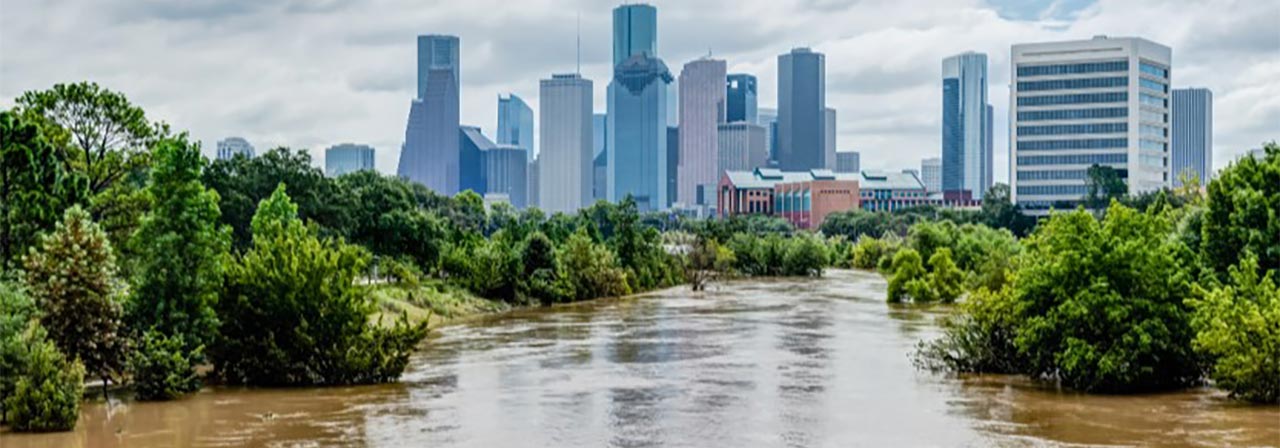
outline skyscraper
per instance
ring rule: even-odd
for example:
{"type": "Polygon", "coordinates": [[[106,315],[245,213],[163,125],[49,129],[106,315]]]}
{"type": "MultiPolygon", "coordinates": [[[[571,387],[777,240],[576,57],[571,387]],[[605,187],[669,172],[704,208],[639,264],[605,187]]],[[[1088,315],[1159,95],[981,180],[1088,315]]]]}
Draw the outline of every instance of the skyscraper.
{"type": "Polygon", "coordinates": [[[498,143],[516,146],[525,150],[528,158],[526,162],[532,162],[536,154],[533,139],[534,117],[532,109],[518,96],[514,94],[510,94],[505,97],[499,95],[497,134],[498,143]]]}
{"type": "MultiPolygon", "coordinates": [[[[764,127],[753,123],[738,121],[729,123],[723,123],[718,126],[718,152],[716,173],[717,179],[727,171],[748,171],[767,166],[768,156],[764,127]]],[[[716,195],[712,195],[711,201],[715,200],[716,195]]]]}
{"type": "Polygon", "coordinates": [[[806,48],[797,48],[778,57],[778,144],[776,158],[779,168],[785,171],[801,171],[826,168],[825,125],[825,60],[823,55],[806,48]]]}
{"type": "Polygon", "coordinates": [[[670,208],[676,199],[678,188],[677,182],[678,176],[677,170],[680,160],[680,128],[677,126],[667,126],[667,133],[666,168],[665,179],[667,195],[664,208],[670,208]]]}
{"type": "Polygon", "coordinates": [[[644,54],[651,57],[657,57],[657,23],[656,8],[646,4],[626,4],[613,9],[613,66],[617,66],[636,54],[644,54]]]}
{"type": "Polygon", "coordinates": [[[396,174],[411,181],[420,183],[441,194],[450,195],[459,192],[460,147],[459,130],[459,69],[458,38],[453,36],[433,35],[418,36],[418,96],[411,104],[405,139],[396,174]]]}
{"type": "Polygon", "coordinates": [[[487,191],[488,180],[486,176],[485,161],[486,154],[496,146],[489,138],[483,135],[480,128],[473,126],[460,126],[458,133],[460,153],[459,160],[459,191],[472,191],[483,196],[487,191]]]}
{"type": "Polygon", "coordinates": [[[592,119],[593,127],[593,171],[592,196],[593,200],[601,200],[606,199],[607,175],[607,155],[605,151],[608,139],[607,135],[607,114],[598,113],[593,115],[592,119]]]}
{"type": "Polygon", "coordinates": [[[576,74],[555,74],[549,79],[540,80],[540,151],[537,166],[539,205],[549,213],[558,212],[572,213],[592,202],[592,142],[593,136],[592,119],[593,109],[592,82],[576,74]]]}
{"type": "Polygon", "coordinates": [[[216,147],[216,157],[220,160],[228,160],[237,155],[243,155],[248,158],[253,158],[255,155],[254,147],[245,139],[240,137],[229,137],[217,142],[216,147]]]}
{"type": "Polygon", "coordinates": [[[1113,167],[1126,182],[1130,194],[1152,191],[1170,185],[1169,154],[1169,99],[1171,48],[1140,38],[1111,38],[1099,36],[1089,40],[1014,45],[1012,49],[1011,118],[1011,152],[1010,163],[1012,199],[1030,213],[1042,214],[1054,207],[1059,209],[1074,207],[1087,192],[1087,171],[1093,165],[1113,167]]]}
{"type": "Polygon", "coordinates": [[[860,160],[860,153],[856,151],[841,151],[837,153],[837,166],[835,171],[839,173],[857,173],[861,171],[860,160]]]}
{"type": "Polygon", "coordinates": [[[942,125],[941,191],[955,198],[980,198],[993,182],[992,147],[990,132],[991,118],[987,87],[987,57],[984,53],[967,52],[944,59],[942,63],[942,92],[943,96],[942,125]]]}
{"type": "Polygon", "coordinates": [[[923,159],[921,163],[921,179],[925,187],[927,192],[932,193],[942,191],[942,169],[943,171],[942,159],[937,157],[923,159]]]}
{"type": "Polygon", "coordinates": [[[837,125],[837,114],[835,109],[829,107],[824,109],[824,152],[825,168],[833,170],[836,168],[837,125]]]}
{"type": "Polygon", "coordinates": [[[758,108],[758,114],[756,123],[764,127],[766,134],[766,146],[768,150],[769,159],[776,162],[778,137],[777,132],[777,119],[778,117],[776,108],[758,108]]]}
{"type": "Polygon", "coordinates": [[[527,177],[528,163],[525,149],[514,145],[506,144],[498,144],[484,153],[484,164],[486,184],[486,194],[499,194],[506,195],[513,206],[523,210],[527,205],[527,177]]]}
{"type": "Polygon", "coordinates": [[[325,151],[325,171],[328,176],[335,177],[348,173],[364,170],[374,170],[375,149],[367,145],[360,145],[349,143],[344,143],[329,147],[325,151]]]}
{"type": "Polygon", "coordinates": [[[724,60],[703,58],[685,64],[680,74],[678,163],[675,202],[684,208],[713,208],[714,193],[718,180],[717,166],[718,162],[718,125],[726,120],[726,64],[724,60]]]}
{"type": "Polygon", "coordinates": [[[1206,185],[1212,172],[1213,120],[1213,94],[1208,88],[1186,88],[1172,90],[1172,158],[1170,175],[1174,186],[1182,186],[1182,175],[1196,175],[1202,185],[1206,185]]]}
{"type": "Polygon", "coordinates": [[[608,110],[607,179],[608,201],[618,201],[629,195],[633,196],[642,211],[664,209],[668,203],[667,173],[668,169],[667,115],[668,85],[674,80],[665,64],[659,59],[643,54],[637,54],[615,67],[613,79],[608,88],[608,110]]]}
{"type": "Polygon", "coordinates": [[[727,102],[725,122],[738,122],[757,123],[758,117],[758,106],[757,101],[758,95],[757,78],[749,74],[727,74],[726,91],[727,102]]]}

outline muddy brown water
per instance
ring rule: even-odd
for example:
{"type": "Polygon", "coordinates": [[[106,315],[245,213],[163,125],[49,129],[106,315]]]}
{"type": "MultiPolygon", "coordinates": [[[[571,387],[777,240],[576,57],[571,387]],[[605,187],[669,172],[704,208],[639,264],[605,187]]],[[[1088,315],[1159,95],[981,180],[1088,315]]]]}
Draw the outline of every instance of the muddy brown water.
{"type": "Polygon", "coordinates": [[[884,282],[874,274],[834,270],[821,280],[745,280],[697,295],[678,288],[640,298],[509,313],[435,331],[397,385],[284,390],[210,389],[173,403],[87,403],[75,432],[37,435],[0,434],[2,448],[50,447],[413,446],[436,447],[863,446],[1280,446],[1280,407],[1240,406],[1213,389],[1135,396],[1093,396],[1060,391],[1013,376],[946,376],[917,371],[908,358],[918,340],[933,338],[945,309],[884,304],[884,282]]]}

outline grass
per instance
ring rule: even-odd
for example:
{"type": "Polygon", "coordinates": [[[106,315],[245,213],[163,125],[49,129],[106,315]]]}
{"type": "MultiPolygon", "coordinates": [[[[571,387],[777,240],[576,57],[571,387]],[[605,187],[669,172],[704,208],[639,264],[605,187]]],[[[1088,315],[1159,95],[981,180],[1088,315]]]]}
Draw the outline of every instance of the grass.
{"type": "Polygon", "coordinates": [[[379,309],[372,318],[375,322],[381,319],[382,325],[390,325],[403,313],[412,322],[428,321],[429,326],[434,327],[458,319],[475,315],[507,311],[512,307],[505,303],[479,297],[464,289],[435,279],[426,279],[416,285],[402,284],[369,285],[371,295],[378,305],[379,309]]]}

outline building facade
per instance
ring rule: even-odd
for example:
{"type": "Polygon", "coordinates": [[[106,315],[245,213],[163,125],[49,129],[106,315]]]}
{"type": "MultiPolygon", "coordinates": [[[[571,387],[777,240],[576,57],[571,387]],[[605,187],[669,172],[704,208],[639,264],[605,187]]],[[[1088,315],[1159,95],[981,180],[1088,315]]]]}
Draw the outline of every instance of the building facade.
{"type": "Polygon", "coordinates": [[[841,173],[857,173],[861,171],[860,160],[860,153],[856,151],[842,151],[836,153],[837,166],[835,171],[841,173]]]}
{"type": "Polygon", "coordinates": [[[592,120],[593,126],[593,185],[592,189],[593,193],[593,200],[602,200],[606,199],[607,174],[607,155],[605,151],[608,139],[607,134],[607,114],[595,113],[592,120]]]}
{"type": "Polygon", "coordinates": [[[757,168],[763,168],[768,166],[768,156],[764,126],[746,122],[721,123],[718,128],[718,161],[716,171],[720,176],[726,171],[752,171],[757,168]]]}
{"type": "Polygon", "coordinates": [[[233,158],[237,155],[242,155],[249,158],[255,157],[255,149],[246,139],[239,137],[229,137],[217,142],[216,147],[216,158],[219,160],[229,160],[233,158]]]}
{"type": "Polygon", "coordinates": [[[910,171],[896,172],[874,171],[862,171],[858,176],[860,191],[860,209],[870,211],[892,211],[928,205],[942,205],[944,199],[939,195],[929,195],[924,184],[916,174],[910,171]]]}
{"type": "Polygon", "coordinates": [[[657,23],[656,8],[646,4],[626,4],[613,9],[613,66],[617,66],[631,57],[641,53],[650,57],[657,57],[657,23]]]}
{"type": "Polygon", "coordinates": [[[815,229],[832,213],[858,209],[860,195],[858,182],[854,174],[839,174],[823,169],[795,172],[786,172],[771,168],[758,168],[750,171],[728,171],[722,174],[719,184],[718,215],[722,217],[755,214],[781,217],[801,229],[815,229]]]}
{"type": "Polygon", "coordinates": [[[325,150],[325,171],[328,176],[335,177],[348,173],[364,170],[375,170],[375,149],[367,145],[360,145],[349,143],[344,143],[330,147],[325,150]]]}
{"type": "Polygon", "coordinates": [[[726,116],[724,122],[737,122],[758,123],[758,93],[757,78],[749,74],[729,74],[726,78],[726,116]]]}
{"type": "Polygon", "coordinates": [[[532,110],[518,95],[510,94],[505,97],[499,95],[497,134],[497,143],[516,146],[525,149],[527,156],[527,163],[532,161],[536,155],[534,141],[534,115],[532,110]]]}
{"type": "Polygon", "coordinates": [[[1099,36],[1089,40],[1014,45],[1012,49],[1011,118],[1010,130],[1011,152],[1010,162],[1012,199],[1030,213],[1043,214],[1052,208],[1064,209],[1076,206],[1087,192],[1087,170],[1094,165],[1113,167],[1126,183],[1130,194],[1148,192],[1171,185],[1169,137],[1170,119],[1169,94],[1171,58],[1171,48],[1140,38],[1111,38],[1099,36]]]}
{"type": "Polygon", "coordinates": [[[486,184],[486,194],[503,195],[507,197],[510,204],[519,209],[527,207],[528,165],[528,157],[524,148],[508,144],[498,144],[484,153],[484,165],[486,184]]]}
{"type": "Polygon", "coordinates": [[[766,144],[768,151],[770,160],[776,162],[778,134],[777,131],[777,108],[758,108],[757,124],[765,128],[766,136],[766,144]]]}
{"type": "Polygon", "coordinates": [[[824,110],[824,157],[826,165],[825,169],[836,170],[837,127],[837,114],[835,109],[829,107],[824,110]]]}
{"type": "Polygon", "coordinates": [[[941,190],[933,190],[957,197],[981,198],[993,181],[993,148],[990,132],[992,119],[988,99],[988,71],[987,54],[968,52],[946,58],[942,61],[942,167],[941,190]]]}
{"type": "Polygon", "coordinates": [[[1199,180],[1201,185],[1207,185],[1213,172],[1212,168],[1213,128],[1213,96],[1211,90],[1204,88],[1172,89],[1171,168],[1170,173],[1173,186],[1182,186],[1184,176],[1194,176],[1199,180]]]}
{"type": "Polygon", "coordinates": [[[943,166],[942,159],[937,157],[923,159],[921,163],[921,179],[925,186],[926,190],[931,193],[942,192],[942,176],[943,166]]]}
{"type": "Polygon", "coordinates": [[[778,143],[776,159],[779,168],[785,171],[802,171],[827,168],[826,153],[825,59],[824,55],[805,48],[797,48],[778,57],[778,143]]]}
{"type": "Polygon", "coordinates": [[[487,193],[488,180],[486,176],[485,161],[486,153],[496,146],[488,137],[484,136],[480,128],[473,126],[460,126],[458,133],[460,153],[459,161],[459,191],[472,191],[482,196],[487,193]]]}
{"type": "Polygon", "coordinates": [[[607,200],[617,202],[631,194],[642,211],[662,210],[670,203],[668,197],[668,158],[667,101],[668,85],[674,80],[664,63],[659,59],[638,53],[615,67],[613,79],[608,87],[607,200]]]}
{"type": "Polygon", "coordinates": [[[677,188],[673,200],[677,207],[684,209],[704,209],[713,205],[718,176],[718,126],[726,120],[726,64],[724,60],[702,58],[685,64],[679,76],[679,126],[678,139],[677,188]]]}
{"type": "Polygon", "coordinates": [[[459,191],[460,168],[459,127],[459,99],[460,83],[459,40],[456,36],[426,35],[418,37],[418,96],[411,104],[405,139],[397,169],[398,175],[411,181],[420,183],[440,194],[451,195],[459,191]]]}
{"type": "Polygon", "coordinates": [[[572,213],[591,203],[593,132],[592,123],[593,107],[592,82],[576,74],[558,74],[540,82],[540,153],[538,158],[539,206],[549,213],[560,212],[572,213]]]}

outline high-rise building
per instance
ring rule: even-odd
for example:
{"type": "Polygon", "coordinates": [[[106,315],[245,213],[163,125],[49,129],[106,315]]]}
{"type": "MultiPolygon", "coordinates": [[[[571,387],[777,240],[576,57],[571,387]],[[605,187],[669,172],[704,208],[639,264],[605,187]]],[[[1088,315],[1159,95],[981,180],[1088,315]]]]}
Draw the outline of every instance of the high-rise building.
{"type": "Polygon", "coordinates": [[[1169,92],[1172,52],[1170,48],[1141,38],[1111,38],[1099,36],[1089,40],[1013,45],[1012,51],[1010,180],[1012,199],[1030,213],[1042,214],[1055,207],[1059,209],[1075,207],[1087,193],[1088,169],[1094,165],[1113,167],[1127,184],[1129,194],[1148,192],[1170,185],[1169,148],[1169,92]]]}
{"type": "Polygon", "coordinates": [[[509,144],[498,144],[484,152],[484,164],[486,184],[486,194],[495,194],[506,195],[511,204],[521,210],[527,206],[527,188],[528,184],[527,173],[529,164],[525,148],[509,144]]]}
{"type": "Polygon", "coordinates": [[[255,149],[246,139],[239,137],[229,137],[217,142],[216,147],[216,156],[218,160],[229,160],[233,158],[237,155],[242,155],[248,158],[253,158],[255,155],[255,149]]]}
{"type": "Polygon", "coordinates": [[[613,9],[613,66],[617,66],[631,57],[638,54],[642,54],[652,57],[657,57],[657,23],[656,8],[646,4],[626,4],[613,9]]]}
{"type": "Polygon", "coordinates": [[[349,143],[344,143],[328,147],[325,152],[325,171],[328,176],[335,177],[348,173],[364,170],[374,170],[375,149],[367,145],[361,145],[349,143]]]}
{"type": "Polygon", "coordinates": [[[556,74],[540,82],[540,154],[538,158],[539,206],[548,212],[574,212],[592,202],[592,168],[593,134],[592,121],[593,109],[592,82],[576,74],[556,74]]]}
{"type": "Polygon", "coordinates": [[[593,171],[592,196],[593,200],[601,200],[606,199],[607,171],[607,155],[605,151],[608,139],[607,135],[607,114],[599,113],[595,113],[592,118],[593,130],[593,171]]]}
{"type": "Polygon", "coordinates": [[[666,175],[665,174],[667,196],[665,208],[669,208],[676,202],[678,187],[678,173],[677,169],[680,161],[680,128],[677,126],[667,126],[666,175]]]}
{"type": "Polygon", "coordinates": [[[806,48],[797,48],[778,57],[778,144],[776,156],[778,167],[784,171],[801,171],[826,168],[825,125],[825,56],[806,48]]]}
{"type": "Polygon", "coordinates": [[[703,58],[685,64],[679,76],[679,109],[680,119],[678,147],[677,189],[673,201],[682,208],[695,209],[705,208],[709,210],[715,195],[714,191],[718,181],[717,161],[718,143],[718,125],[726,120],[726,64],[724,60],[703,58]]]}
{"type": "Polygon", "coordinates": [[[456,36],[426,35],[418,37],[418,96],[411,104],[405,139],[396,174],[411,181],[420,183],[441,194],[450,195],[458,193],[460,176],[459,101],[460,82],[459,73],[459,40],[456,36]]]}
{"type": "MultiPolygon", "coordinates": [[[[739,121],[728,123],[723,123],[718,126],[718,161],[716,171],[717,179],[727,171],[751,171],[757,168],[767,167],[768,157],[765,128],[757,124],[739,121]]],[[[715,201],[714,196],[710,200],[715,201]]]]}
{"type": "Polygon", "coordinates": [[[643,54],[637,54],[615,67],[613,79],[608,87],[607,200],[616,202],[629,195],[633,196],[641,210],[646,211],[664,209],[669,202],[667,181],[668,163],[667,101],[668,85],[674,80],[665,64],[659,59],[643,54]]]}
{"type": "Polygon", "coordinates": [[[536,155],[533,139],[534,127],[534,115],[532,110],[518,95],[510,94],[505,97],[499,95],[497,134],[497,143],[511,145],[523,148],[526,152],[528,159],[526,163],[532,161],[536,155]]]}
{"type": "Polygon", "coordinates": [[[921,163],[921,179],[925,186],[927,192],[933,193],[942,191],[942,177],[943,163],[941,158],[935,157],[923,159],[921,163]]]}
{"type": "Polygon", "coordinates": [[[758,114],[756,123],[765,128],[766,136],[766,144],[769,155],[769,159],[776,162],[778,134],[777,131],[777,109],[773,108],[758,108],[758,114]]]}
{"type": "Polygon", "coordinates": [[[757,78],[749,74],[728,74],[726,80],[726,122],[737,122],[758,123],[758,95],[757,78]]]}
{"type": "Polygon", "coordinates": [[[527,171],[527,181],[526,200],[527,206],[534,207],[540,207],[541,202],[540,197],[539,163],[540,157],[535,157],[534,161],[528,164],[527,171]]]}
{"type": "Polygon", "coordinates": [[[459,191],[472,191],[483,196],[487,191],[488,180],[486,176],[485,161],[486,154],[496,146],[488,137],[484,136],[480,128],[473,126],[460,126],[458,133],[460,153],[459,160],[459,191]]]}
{"type": "Polygon", "coordinates": [[[839,173],[856,173],[861,171],[860,158],[860,153],[856,151],[841,151],[836,154],[837,165],[835,171],[839,173]]]}
{"type": "Polygon", "coordinates": [[[824,152],[825,168],[833,170],[836,168],[837,125],[837,114],[835,109],[829,107],[824,109],[824,152]]]}
{"type": "Polygon", "coordinates": [[[987,55],[983,53],[967,52],[946,58],[942,62],[942,166],[941,191],[956,198],[980,198],[993,183],[992,146],[990,133],[991,117],[988,95],[987,55]]]}
{"type": "Polygon", "coordinates": [[[1182,186],[1183,176],[1196,176],[1202,185],[1206,185],[1212,172],[1213,120],[1213,94],[1208,88],[1185,88],[1172,91],[1171,179],[1174,186],[1182,186]]]}

